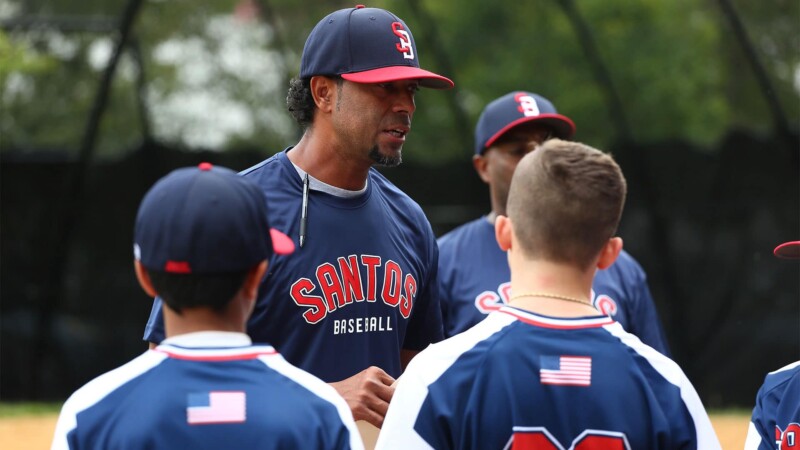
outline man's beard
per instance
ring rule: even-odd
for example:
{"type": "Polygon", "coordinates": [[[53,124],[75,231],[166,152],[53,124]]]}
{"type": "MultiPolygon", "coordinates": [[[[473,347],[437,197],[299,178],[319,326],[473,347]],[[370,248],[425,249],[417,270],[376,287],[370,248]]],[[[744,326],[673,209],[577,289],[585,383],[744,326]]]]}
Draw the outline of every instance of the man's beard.
{"type": "Polygon", "coordinates": [[[394,167],[399,166],[402,162],[402,154],[399,150],[396,156],[388,156],[380,153],[378,146],[374,146],[370,151],[369,156],[377,165],[385,167],[394,167]]]}

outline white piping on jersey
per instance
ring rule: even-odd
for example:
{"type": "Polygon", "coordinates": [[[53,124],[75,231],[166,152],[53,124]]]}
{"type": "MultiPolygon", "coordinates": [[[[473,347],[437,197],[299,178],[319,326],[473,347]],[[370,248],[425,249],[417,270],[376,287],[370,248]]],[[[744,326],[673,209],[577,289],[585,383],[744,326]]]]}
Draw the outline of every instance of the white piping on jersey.
{"type": "Polygon", "coordinates": [[[639,355],[648,361],[655,370],[670,383],[679,388],[682,399],[693,420],[696,432],[697,448],[702,449],[716,450],[721,448],[709,418],[695,389],[678,364],[651,347],[645,344],[636,336],[625,331],[618,322],[604,327],[609,333],[618,338],[625,345],[631,348],[639,355]]]}
{"type": "Polygon", "coordinates": [[[334,388],[313,375],[287,362],[282,356],[276,357],[263,356],[258,359],[272,369],[279,373],[335,406],[341,420],[349,430],[350,446],[351,450],[360,450],[364,448],[359,432],[350,409],[346,402],[334,388]]]}
{"type": "Polygon", "coordinates": [[[768,373],[770,374],[774,374],[788,370],[790,370],[800,365],[800,361],[796,361],[796,362],[788,364],[788,365],[774,371],[768,373]]]}
{"type": "Polygon", "coordinates": [[[119,387],[155,367],[168,357],[165,354],[148,350],[143,354],[124,365],[102,375],[89,382],[77,391],[67,400],[63,406],[55,429],[54,438],[51,449],[70,449],[66,438],[69,432],[77,427],[77,414],[96,404],[119,387]]]}
{"type": "Polygon", "coordinates": [[[550,328],[567,329],[600,327],[614,323],[614,320],[607,316],[596,316],[572,318],[562,318],[543,316],[509,306],[499,308],[499,312],[511,315],[521,321],[532,325],[550,328]]]}

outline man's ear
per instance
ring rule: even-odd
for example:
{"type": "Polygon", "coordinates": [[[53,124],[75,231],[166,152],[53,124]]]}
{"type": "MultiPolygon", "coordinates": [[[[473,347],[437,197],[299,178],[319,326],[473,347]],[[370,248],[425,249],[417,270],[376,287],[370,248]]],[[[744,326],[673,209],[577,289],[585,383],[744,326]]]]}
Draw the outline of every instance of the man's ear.
{"type": "Polygon", "coordinates": [[[511,220],[507,217],[502,215],[498,215],[495,220],[495,234],[498,245],[504,251],[508,251],[512,246],[512,238],[513,226],[511,220]]]}
{"type": "Polygon", "coordinates": [[[158,295],[154,287],[147,271],[141,264],[140,260],[134,260],[134,265],[135,271],[138,281],[140,285],[144,291],[149,297],[154,298],[158,295]]]}
{"type": "Polygon", "coordinates": [[[481,179],[484,183],[489,184],[491,180],[488,173],[488,161],[485,155],[473,155],[473,165],[476,171],[481,179]]]}
{"type": "Polygon", "coordinates": [[[619,237],[613,237],[606,243],[601,251],[597,264],[597,268],[602,270],[608,268],[615,262],[623,247],[623,240],[619,237]]]}
{"type": "Polygon", "coordinates": [[[333,108],[334,101],[331,96],[335,95],[336,91],[335,85],[336,81],[329,77],[321,76],[313,76],[310,81],[310,90],[317,108],[325,112],[330,112],[333,108]]]}

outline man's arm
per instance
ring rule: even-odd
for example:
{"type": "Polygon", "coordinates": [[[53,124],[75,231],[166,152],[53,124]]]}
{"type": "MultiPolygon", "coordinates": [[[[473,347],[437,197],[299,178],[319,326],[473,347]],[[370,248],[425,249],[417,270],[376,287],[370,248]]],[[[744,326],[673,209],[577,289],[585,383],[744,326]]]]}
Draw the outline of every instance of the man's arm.
{"type": "Polygon", "coordinates": [[[394,393],[395,389],[393,385],[395,379],[378,367],[372,366],[355,375],[338,382],[329,383],[346,401],[356,421],[363,420],[379,428],[383,425],[383,421],[394,393]]]}

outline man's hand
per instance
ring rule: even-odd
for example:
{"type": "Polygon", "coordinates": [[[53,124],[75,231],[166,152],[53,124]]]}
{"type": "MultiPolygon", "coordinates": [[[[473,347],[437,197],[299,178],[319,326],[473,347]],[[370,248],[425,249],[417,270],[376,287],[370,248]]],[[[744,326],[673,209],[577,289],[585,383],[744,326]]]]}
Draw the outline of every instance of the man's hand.
{"type": "Polygon", "coordinates": [[[381,427],[395,389],[392,385],[395,380],[383,370],[374,366],[372,366],[355,375],[339,382],[329,383],[346,401],[356,421],[363,420],[379,428],[381,427]]]}

